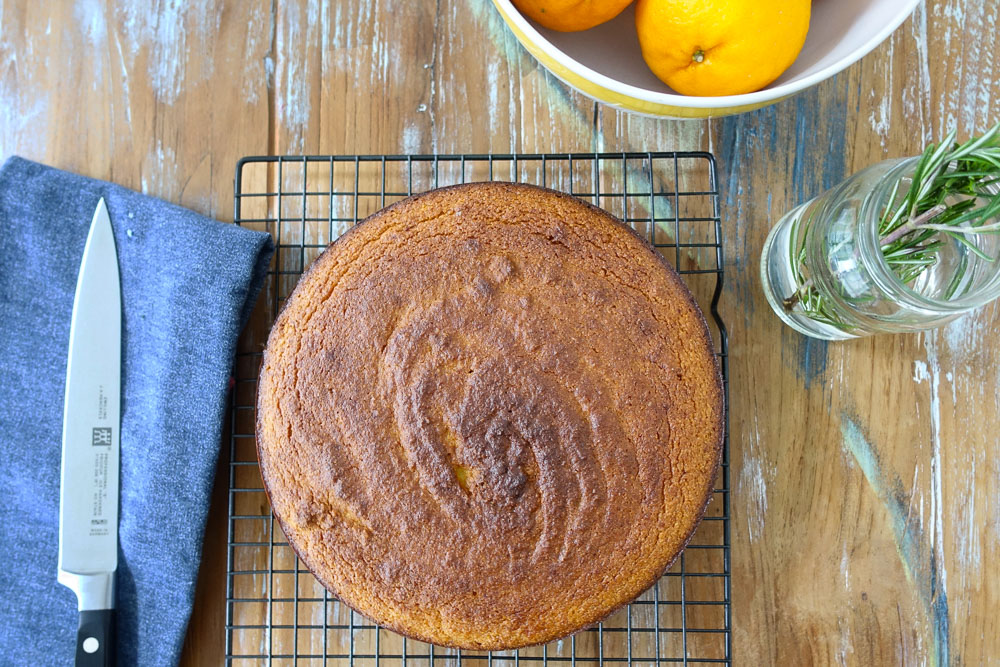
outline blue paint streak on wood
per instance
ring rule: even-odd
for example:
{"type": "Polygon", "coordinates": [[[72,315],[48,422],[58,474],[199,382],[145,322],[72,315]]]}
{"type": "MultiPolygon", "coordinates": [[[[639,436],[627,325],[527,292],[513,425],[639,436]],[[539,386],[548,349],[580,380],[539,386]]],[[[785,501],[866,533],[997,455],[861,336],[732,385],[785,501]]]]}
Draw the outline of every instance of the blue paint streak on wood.
{"type": "Polygon", "coordinates": [[[898,555],[908,581],[914,586],[931,626],[932,665],[948,665],[950,656],[948,604],[941,567],[926,537],[918,516],[908,511],[910,500],[898,475],[885,469],[879,455],[856,420],[845,411],[841,416],[842,445],[852,456],[861,469],[866,480],[880,502],[888,512],[898,555]]]}
{"type": "Polygon", "coordinates": [[[799,372],[803,380],[804,388],[808,391],[816,379],[824,375],[827,365],[828,341],[821,340],[802,335],[796,334],[798,340],[797,355],[799,372]]]}
{"type": "Polygon", "coordinates": [[[786,105],[781,104],[769,106],[752,112],[725,117],[718,122],[720,128],[718,155],[721,169],[728,172],[726,192],[726,206],[734,206],[737,202],[737,198],[744,194],[742,183],[753,168],[759,165],[760,155],[774,155],[778,146],[779,128],[786,105]]]}
{"type": "Polygon", "coordinates": [[[794,99],[796,108],[795,131],[795,157],[792,176],[797,203],[810,199],[831,188],[847,176],[847,119],[845,77],[838,75],[828,82],[804,92],[794,99]],[[825,96],[827,103],[820,104],[825,96]]]}
{"type": "MultiPolygon", "coordinates": [[[[931,615],[934,635],[935,665],[949,665],[949,627],[947,595],[940,572],[942,564],[938,563],[936,555],[932,552],[930,560],[931,578],[931,615]]],[[[956,664],[961,664],[960,660],[956,659],[956,664]]]]}
{"type": "MultiPolygon", "coordinates": [[[[791,172],[782,179],[788,184],[794,200],[778,204],[790,208],[821,193],[844,178],[846,169],[847,77],[835,77],[829,81],[803,92],[794,98],[753,112],[727,117],[718,121],[717,150],[725,185],[724,200],[726,205],[727,229],[736,234],[736,254],[730,258],[735,273],[756,275],[760,248],[760,235],[750,231],[759,229],[765,221],[775,222],[785,211],[756,211],[750,208],[755,200],[744,187],[755,170],[776,170],[791,161],[791,172]],[[794,145],[793,156],[777,152],[787,145],[794,145]],[[768,164],[761,164],[761,156],[768,156],[768,164]]],[[[827,342],[795,335],[796,365],[806,389],[811,388],[814,380],[824,375],[827,367],[827,342]]],[[[755,295],[747,279],[731,283],[740,303],[746,304],[745,323],[749,326],[755,295]]],[[[772,175],[771,182],[781,182],[772,175]]]]}
{"type": "MultiPolygon", "coordinates": [[[[796,115],[795,124],[795,150],[791,181],[795,198],[795,205],[813,198],[834,186],[846,177],[847,152],[846,137],[847,133],[846,78],[839,75],[821,86],[812,88],[795,98],[796,115]],[[824,99],[831,101],[821,104],[824,99]]],[[[806,389],[810,389],[814,381],[826,373],[828,342],[799,335],[798,350],[798,368],[806,389]]]]}
{"type": "MultiPolygon", "coordinates": [[[[759,235],[754,234],[768,224],[767,212],[753,209],[754,199],[745,186],[755,171],[767,168],[760,161],[761,155],[776,156],[783,113],[786,105],[778,104],[744,114],[726,117],[716,121],[716,149],[722,185],[720,194],[725,206],[723,213],[726,232],[735,251],[727,255],[727,269],[739,276],[757,276],[760,250],[759,235]]],[[[744,325],[749,327],[755,310],[757,287],[750,279],[727,282],[727,288],[733,292],[737,302],[741,304],[744,325]]]]}

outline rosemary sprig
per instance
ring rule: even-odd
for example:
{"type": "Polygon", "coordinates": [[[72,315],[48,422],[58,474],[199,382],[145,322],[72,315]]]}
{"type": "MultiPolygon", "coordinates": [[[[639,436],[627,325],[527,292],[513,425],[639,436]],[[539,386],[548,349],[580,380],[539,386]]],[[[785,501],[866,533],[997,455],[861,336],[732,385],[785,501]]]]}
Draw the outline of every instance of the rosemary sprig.
{"type": "MultiPolygon", "coordinates": [[[[929,144],[917,162],[908,187],[902,197],[903,178],[895,183],[878,228],[881,249],[888,265],[904,284],[911,284],[939,261],[939,253],[950,238],[962,244],[974,255],[991,262],[998,259],[985,254],[972,239],[974,235],[1000,233],[1000,222],[986,223],[1000,217],[1000,122],[983,135],[958,145],[954,129],[938,144],[929,144]]],[[[843,329],[849,328],[826,297],[817,289],[806,265],[805,236],[797,228],[792,230],[791,265],[799,286],[795,293],[784,300],[784,308],[790,311],[797,307],[809,318],[843,329]]],[[[962,281],[969,262],[965,256],[945,293],[945,298],[952,298],[962,281]]],[[[861,302],[871,299],[870,295],[854,296],[843,294],[846,301],[861,302]]]]}

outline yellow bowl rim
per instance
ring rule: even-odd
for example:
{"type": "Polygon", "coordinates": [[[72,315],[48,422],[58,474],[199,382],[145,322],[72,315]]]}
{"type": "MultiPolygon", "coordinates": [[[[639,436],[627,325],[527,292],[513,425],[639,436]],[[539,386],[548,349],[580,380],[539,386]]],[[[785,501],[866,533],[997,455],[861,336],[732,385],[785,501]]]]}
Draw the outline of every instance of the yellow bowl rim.
{"type": "Polygon", "coordinates": [[[502,16],[519,38],[524,37],[560,66],[584,79],[621,96],[644,102],[641,106],[648,109],[650,104],[677,107],[719,111],[734,107],[757,107],[766,105],[799,92],[839,73],[872,51],[899,27],[913,12],[921,0],[905,0],[898,14],[870,39],[843,58],[803,79],[768,88],[752,93],[738,95],[711,97],[697,97],[651,91],[624,83],[595,71],[571,58],[546,39],[513,5],[511,0],[492,0],[502,16]]]}

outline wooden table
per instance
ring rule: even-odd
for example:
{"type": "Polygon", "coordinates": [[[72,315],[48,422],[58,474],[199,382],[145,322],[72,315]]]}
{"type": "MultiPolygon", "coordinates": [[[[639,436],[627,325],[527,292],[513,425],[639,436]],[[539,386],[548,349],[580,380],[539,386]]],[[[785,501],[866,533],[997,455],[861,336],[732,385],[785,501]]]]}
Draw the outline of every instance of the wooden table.
{"type": "MultiPolygon", "coordinates": [[[[0,4],[0,155],[17,154],[147,192],[221,219],[231,219],[234,164],[246,154],[653,150],[712,150],[720,158],[727,265],[723,310],[731,331],[734,664],[984,664],[1000,660],[1000,428],[1000,309],[994,304],[937,332],[827,344],[803,338],[780,324],[764,300],[756,274],[760,249],[769,226],[786,210],[871,162],[912,154],[956,124],[963,137],[1000,120],[998,4],[992,0],[931,0],[870,56],[838,76],[790,100],[750,114],[705,122],[643,119],[596,105],[544,72],[506,30],[488,0],[385,2],[198,1],[183,11],[173,3],[39,2],[16,0],[0,4]]],[[[210,519],[195,610],[184,651],[184,665],[216,665],[223,661],[226,479],[220,476],[210,519]]]]}

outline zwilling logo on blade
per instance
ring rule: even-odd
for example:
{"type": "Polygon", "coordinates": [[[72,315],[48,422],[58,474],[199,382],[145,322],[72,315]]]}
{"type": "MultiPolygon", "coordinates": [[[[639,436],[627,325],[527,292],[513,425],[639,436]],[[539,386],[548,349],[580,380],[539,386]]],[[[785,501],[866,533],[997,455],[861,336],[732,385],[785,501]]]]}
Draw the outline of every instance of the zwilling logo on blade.
{"type": "Polygon", "coordinates": [[[92,446],[112,446],[112,431],[111,427],[93,427],[92,446]]]}

